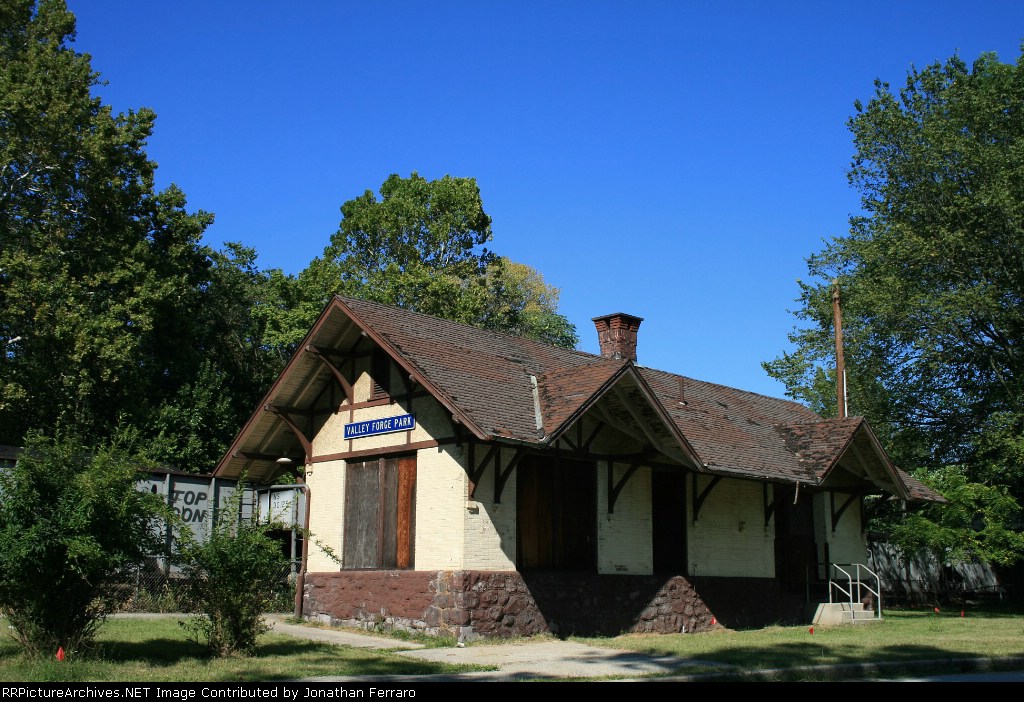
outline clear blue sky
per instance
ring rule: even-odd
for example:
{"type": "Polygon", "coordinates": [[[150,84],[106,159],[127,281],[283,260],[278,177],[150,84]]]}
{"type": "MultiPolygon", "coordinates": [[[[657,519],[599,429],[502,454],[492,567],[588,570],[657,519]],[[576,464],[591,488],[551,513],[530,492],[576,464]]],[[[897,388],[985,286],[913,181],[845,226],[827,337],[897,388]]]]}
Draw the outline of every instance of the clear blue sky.
{"type": "Polygon", "coordinates": [[[620,311],[644,317],[637,350],[641,364],[778,397],[785,391],[759,365],[787,349],[798,278],[806,275],[805,259],[829,237],[843,234],[859,200],[845,180],[853,146],[846,125],[856,99],[870,99],[875,77],[901,85],[909,70],[958,54],[969,62],[985,51],[1015,63],[1024,37],[1024,1],[862,0],[858,2],[530,1],[351,2],[68,0],[78,19],[77,50],[92,54],[94,67],[109,83],[100,93],[117,111],[150,106],[159,116],[148,154],[159,163],[159,184],[177,183],[189,197],[189,207],[216,213],[208,243],[238,241],[258,250],[260,266],[296,274],[321,252],[340,222],[340,203],[379,186],[390,173],[476,177],[494,226],[494,251],[535,267],[561,292],[561,311],[578,327],[583,351],[598,351],[591,317],[620,311]]]}

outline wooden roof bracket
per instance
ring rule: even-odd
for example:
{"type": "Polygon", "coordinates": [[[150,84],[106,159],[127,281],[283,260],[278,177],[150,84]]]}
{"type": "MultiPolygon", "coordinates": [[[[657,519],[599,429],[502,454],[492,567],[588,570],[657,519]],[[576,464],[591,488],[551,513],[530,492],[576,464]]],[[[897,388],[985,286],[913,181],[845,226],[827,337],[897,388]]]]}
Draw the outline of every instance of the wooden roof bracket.
{"type": "Polygon", "coordinates": [[[639,468],[640,464],[635,462],[630,464],[629,467],[616,484],[614,480],[614,461],[608,461],[607,472],[608,512],[610,514],[614,513],[614,505],[625,484],[629,481],[639,468]]]}
{"type": "Polygon", "coordinates": [[[840,507],[837,512],[836,507],[835,492],[830,490],[830,504],[832,531],[834,533],[843,514],[847,509],[860,495],[859,493],[851,493],[844,503],[840,507]]]}
{"type": "MultiPolygon", "coordinates": [[[[598,420],[592,432],[587,439],[580,444],[580,448],[585,451],[589,452],[592,443],[604,427],[605,423],[601,420],[598,420]]],[[[581,431],[583,427],[580,425],[581,431]]]]}
{"type": "Polygon", "coordinates": [[[468,495],[469,499],[475,499],[475,492],[477,484],[485,472],[488,462],[494,457],[497,472],[500,453],[499,444],[492,444],[478,467],[475,464],[475,452],[476,442],[471,440],[468,444],[468,453],[466,469],[469,481],[468,490],[468,495]]]}
{"type": "Polygon", "coordinates": [[[767,529],[773,516],[776,506],[778,502],[778,498],[774,494],[774,489],[772,499],[769,501],[769,484],[767,481],[762,483],[763,487],[764,524],[764,527],[767,529]]]}
{"type": "Polygon", "coordinates": [[[323,350],[311,344],[304,347],[304,351],[315,357],[330,370],[332,374],[344,392],[349,404],[353,404],[353,390],[352,386],[333,362],[327,357],[327,353],[323,350]]]}
{"type": "Polygon", "coordinates": [[[274,414],[290,428],[302,447],[305,455],[305,464],[309,465],[312,460],[313,452],[311,442],[293,420],[286,409],[269,404],[264,406],[264,411],[272,412],[274,414]]]}
{"type": "Polygon", "coordinates": [[[698,492],[698,477],[697,473],[691,473],[692,477],[693,513],[693,524],[698,521],[700,511],[705,501],[712,490],[721,481],[722,477],[717,475],[712,477],[710,482],[705,486],[703,490],[698,492]]]}
{"type": "Polygon", "coordinates": [[[495,469],[494,504],[500,504],[500,500],[505,484],[518,463],[526,453],[526,449],[518,448],[504,471],[500,470],[500,449],[495,458],[495,469]]]}

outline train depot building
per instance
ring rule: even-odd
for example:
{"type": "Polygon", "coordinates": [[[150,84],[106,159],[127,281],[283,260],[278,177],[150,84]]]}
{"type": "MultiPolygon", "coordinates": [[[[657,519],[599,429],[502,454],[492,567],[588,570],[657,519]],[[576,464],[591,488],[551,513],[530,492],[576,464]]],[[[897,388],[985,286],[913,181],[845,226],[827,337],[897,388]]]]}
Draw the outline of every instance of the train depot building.
{"type": "Polygon", "coordinates": [[[735,628],[806,620],[809,605],[825,597],[830,577],[866,560],[864,497],[877,494],[909,502],[942,498],[894,466],[864,418],[825,419],[801,405],[638,365],[636,353],[640,318],[621,313],[595,318],[601,355],[549,346],[367,301],[337,297],[331,301],[216,468],[215,475],[269,484],[290,471],[304,482],[309,536],[296,605],[304,617],[339,625],[396,627],[468,639],[553,632],[558,635],[704,631],[717,624],[735,628]]]}

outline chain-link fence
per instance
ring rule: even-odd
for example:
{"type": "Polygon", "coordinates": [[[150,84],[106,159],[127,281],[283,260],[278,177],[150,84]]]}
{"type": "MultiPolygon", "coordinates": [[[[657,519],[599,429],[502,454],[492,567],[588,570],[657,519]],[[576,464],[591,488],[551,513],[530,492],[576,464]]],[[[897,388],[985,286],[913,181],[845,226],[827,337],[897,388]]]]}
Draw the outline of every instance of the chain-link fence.
{"type": "MultiPolygon", "coordinates": [[[[122,583],[117,586],[117,595],[122,604],[120,611],[130,613],[191,613],[199,611],[199,603],[194,600],[188,578],[176,568],[168,568],[163,560],[153,558],[143,565],[125,573],[122,583]]],[[[294,607],[296,562],[284,564],[274,583],[274,597],[268,612],[292,612],[294,607]]]]}

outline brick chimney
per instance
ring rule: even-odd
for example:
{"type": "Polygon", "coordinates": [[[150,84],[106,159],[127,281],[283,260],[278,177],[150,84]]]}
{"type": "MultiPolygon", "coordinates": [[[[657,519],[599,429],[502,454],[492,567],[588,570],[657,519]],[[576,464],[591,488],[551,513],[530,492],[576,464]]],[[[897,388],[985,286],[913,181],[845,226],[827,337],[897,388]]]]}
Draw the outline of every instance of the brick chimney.
{"type": "Polygon", "coordinates": [[[626,359],[636,362],[637,333],[643,318],[621,313],[592,318],[598,333],[600,352],[603,357],[617,359],[626,359]]]}

